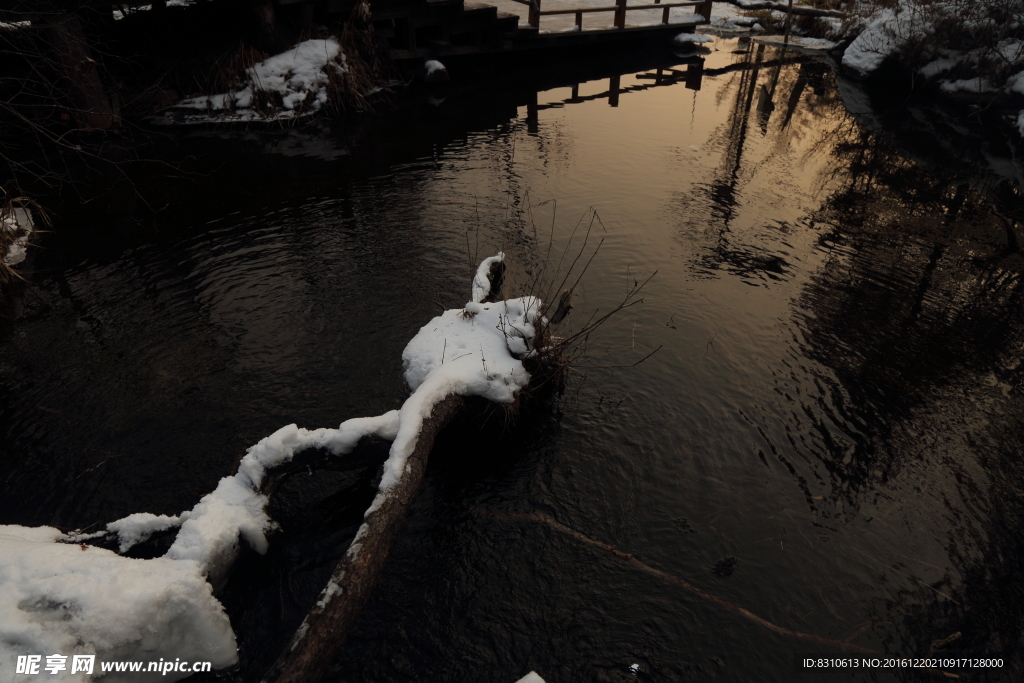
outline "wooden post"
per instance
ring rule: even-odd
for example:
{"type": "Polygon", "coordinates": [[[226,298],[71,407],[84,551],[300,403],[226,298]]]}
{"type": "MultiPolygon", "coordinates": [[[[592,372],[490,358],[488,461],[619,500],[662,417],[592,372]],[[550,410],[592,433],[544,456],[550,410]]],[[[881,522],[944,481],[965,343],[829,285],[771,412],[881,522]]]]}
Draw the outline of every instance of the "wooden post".
{"type": "Polygon", "coordinates": [[[620,84],[620,75],[615,75],[610,78],[609,91],[609,105],[612,107],[618,107],[619,102],[620,84]]]}
{"type": "Polygon", "coordinates": [[[410,20],[406,18],[407,42],[409,51],[414,51],[418,49],[418,45],[415,24],[410,20]]]}
{"type": "Polygon", "coordinates": [[[663,10],[662,21],[663,24],[667,24],[669,23],[669,19],[670,9],[669,7],[665,7],[663,10]]]}
{"type": "Polygon", "coordinates": [[[532,26],[539,29],[540,13],[540,8],[541,0],[530,0],[528,19],[528,23],[532,26]]]}
{"type": "Polygon", "coordinates": [[[579,100],[579,84],[574,84],[571,89],[571,100],[579,100]]]}
{"type": "Polygon", "coordinates": [[[529,98],[527,106],[527,132],[534,135],[538,134],[539,130],[538,101],[537,92],[532,92],[529,98]]]}
{"type": "Polygon", "coordinates": [[[304,34],[308,35],[311,33],[314,16],[315,7],[313,2],[306,2],[302,4],[300,11],[300,29],[304,34]]]}
{"type": "Polygon", "coordinates": [[[575,16],[576,22],[575,24],[578,30],[582,30],[583,14],[582,12],[576,12],[575,16]]]}
{"type": "Polygon", "coordinates": [[[53,57],[61,72],[62,78],[76,107],[75,118],[80,128],[105,130],[114,127],[114,115],[109,98],[100,76],[78,17],[72,13],[48,15],[47,30],[49,42],[53,49],[53,57]]]}
{"type": "Polygon", "coordinates": [[[701,86],[704,63],[703,57],[699,61],[690,63],[687,67],[685,79],[685,88],[697,91],[701,90],[701,86]]]}
{"type": "Polygon", "coordinates": [[[320,680],[337,655],[378,581],[392,546],[423,480],[429,455],[437,435],[465,405],[463,397],[451,395],[435,405],[430,415],[424,422],[413,452],[408,458],[404,475],[376,511],[367,514],[356,541],[336,567],[329,582],[291,642],[263,678],[264,683],[315,683],[320,680]]]}
{"type": "Polygon", "coordinates": [[[615,27],[621,29],[625,28],[626,0],[616,0],[616,7],[614,23],[615,27]]]}
{"type": "Polygon", "coordinates": [[[788,5],[784,28],[784,45],[788,46],[789,39],[791,27],[791,23],[793,6],[793,0],[789,0],[788,5]]]}
{"type": "Polygon", "coordinates": [[[260,47],[272,53],[281,52],[288,47],[288,42],[277,19],[274,5],[272,0],[250,0],[250,8],[257,23],[259,30],[261,41],[260,47]]]}
{"type": "Polygon", "coordinates": [[[712,4],[713,0],[705,0],[704,4],[701,8],[701,14],[707,22],[711,22],[712,4]]]}

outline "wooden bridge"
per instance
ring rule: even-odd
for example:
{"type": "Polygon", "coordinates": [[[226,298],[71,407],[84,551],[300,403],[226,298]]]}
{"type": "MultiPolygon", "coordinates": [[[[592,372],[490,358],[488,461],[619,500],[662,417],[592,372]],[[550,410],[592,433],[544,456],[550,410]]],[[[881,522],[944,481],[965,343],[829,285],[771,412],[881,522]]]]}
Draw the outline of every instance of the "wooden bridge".
{"type": "MultiPolygon", "coordinates": [[[[371,16],[377,35],[387,40],[392,58],[398,61],[435,58],[456,55],[515,53],[546,48],[598,45],[623,41],[647,41],[667,38],[710,22],[712,0],[693,0],[678,2],[651,0],[643,4],[628,4],[628,0],[606,0],[607,4],[595,7],[585,5],[582,0],[561,0],[569,6],[542,7],[542,0],[503,0],[525,5],[527,20],[523,24],[518,14],[501,10],[492,5],[462,0],[370,0],[371,16]],[[652,11],[659,13],[661,22],[629,23],[629,19],[642,12],[649,17],[652,11]],[[611,16],[611,24],[595,25],[592,19],[584,23],[584,16],[611,16]],[[574,25],[559,28],[554,18],[575,17],[574,25]],[[679,16],[671,16],[675,8],[692,8],[692,12],[679,16]]],[[[351,0],[277,0],[278,5],[302,5],[302,14],[338,14],[351,9],[351,0]]]]}

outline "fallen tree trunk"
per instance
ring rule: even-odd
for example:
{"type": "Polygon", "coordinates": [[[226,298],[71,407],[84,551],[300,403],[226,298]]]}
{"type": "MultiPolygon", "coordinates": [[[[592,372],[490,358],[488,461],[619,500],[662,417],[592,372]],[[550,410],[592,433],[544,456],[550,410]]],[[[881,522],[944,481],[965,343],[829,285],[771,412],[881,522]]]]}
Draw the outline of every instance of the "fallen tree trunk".
{"type": "Polygon", "coordinates": [[[794,15],[810,16],[813,17],[846,18],[854,16],[850,13],[837,10],[824,10],[795,5],[791,7],[785,3],[767,1],[754,3],[742,3],[736,0],[723,0],[744,10],[758,11],[756,10],[772,10],[784,12],[790,12],[794,15]]]}
{"type": "MultiPolygon", "coordinates": [[[[401,411],[400,424],[407,422],[417,427],[411,441],[403,442],[402,427],[396,435],[389,461],[405,448],[411,448],[397,469],[389,472],[386,463],[385,473],[376,497],[364,516],[364,520],[350,546],[335,568],[330,579],[289,644],[264,677],[265,683],[317,683],[336,656],[379,581],[393,544],[423,481],[429,456],[438,434],[467,405],[457,383],[439,381],[432,387],[428,376],[416,383],[406,375],[413,392],[401,411]],[[426,394],[421,401],[416,398],[422,389],[426,394]]],[[[504,271],[504,253],[481,262],[472,284],[472,302],[454,317],[466,321],[489,309],[484,305],[497,297],[504,271]]],[[[445,337],[439,365],[444,366],[447,341],[445,337]]],[[[484,374],[488,373],[482,345],[480,351],[484,374]]],[[[406,353],[416,344],[417,335],[407,348],[406,353]]],[[[458,359],[449,357],[449,368],[458,359]]],[[[503,302],[507,315],[509,302],[503,302]]],[[[505,349],[510,350],[505,336],[505,349]]]]}
{"type": "Polygon", "coordinates": [[[455,417],[465,404],[463,396],[451,395],[435,405],[429,418],[424,421],[415,447],[408,459],[403,477],[396,486],[379,494],[347,552],[337,565],[329,581],[285,650],[264,677],[265,683],[313,683],[321,678],[337,654],[379,580],[393,544],[423,481],[429,456],[438,433],[455,417]]]}

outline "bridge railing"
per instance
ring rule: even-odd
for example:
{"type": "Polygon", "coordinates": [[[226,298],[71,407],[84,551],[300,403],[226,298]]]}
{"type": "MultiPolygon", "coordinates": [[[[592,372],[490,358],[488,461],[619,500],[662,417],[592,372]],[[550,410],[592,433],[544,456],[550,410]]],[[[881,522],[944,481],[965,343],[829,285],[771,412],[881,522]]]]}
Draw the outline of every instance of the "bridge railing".
{"type": "Polygon", "coordinates": [[[529,7],[528,23],[532,26],[539,28],[540,20],[542,16],[575,14],[575,25],[578,30],[582,30],[583,15],[587,13],[608,12],[614,12],[614,27],[620,29],[625,28],[626,13],[630,11],[662,9],[662,24],[668,24],[672,7],[693,7],[697,10],[693,14],[699,14],[707,23],[711,20],[712,0],[695,0],[680,2],[669,2],[663,3],[659,0],[654,0],[654,4],[632,5],[627,5],[627,0],[615,0],[616,5],[601,7],[590,7],[541,10],[541,0],[512,0],[529,7]]]}

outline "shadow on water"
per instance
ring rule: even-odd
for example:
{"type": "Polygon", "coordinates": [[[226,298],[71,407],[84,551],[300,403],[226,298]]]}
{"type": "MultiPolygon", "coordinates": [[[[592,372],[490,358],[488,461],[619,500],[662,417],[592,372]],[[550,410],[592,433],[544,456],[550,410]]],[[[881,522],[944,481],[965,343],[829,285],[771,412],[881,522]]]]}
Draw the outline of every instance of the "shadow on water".
{"type": "MultiPolygon", "coordinates": [[[[1024,510],[1020,494],[1024,481],[1019,439],[1024,430],[1020,350],[1024,344],[1024,259],[998,203],[954,177],[930,173],[900,155],[885,137],[862,128],[845,130],[833,151],[846,170],[838,188],[814,215],[814,221],[828,227],[820,244],[831,253],[823,268],[810,281],[798,301],[804,353],[834,371],[833,404],[844,406],[844,419],[857,426],[844,443],[834,443],[824,461],[836,496],[853,509],[880,484],[899,479],[908,471],[915,484],[942,503],[935,512],[952,521],[943,540],[953,568],[928,587],[951,598],[946,601],[928,600],[904,616],[904,628],[924,646],[942,632],[965,634],[951,649],[973,656],[1019,658],[1021,638],[1021,585],[1012,579],[1023,557],[1019,528],[1024,510]]],[[[974,672],[975,680],[1008,680],[1006,672],[974,672]]],[[[895,568],[914,576],[916,562],[904,561],[895,568]]]]}
{"type": "MultiPolygon", "coordinates": [[[[377,591],[328,678],[337,681],[512,681],[534,668],[551,682],[642,680],[827,680],[793,669],[793,655],[807,648],[681,591],[546,526],[481,513],[539,512],[787,628],[901,656],[924,656],[934,641],[961,632],[944,654],[1003,657],[1007,669],[961,673],[966,680],[1010,680],[1021,672],[1024,396],[1021,255],[1012,237],[1019,206],[1011,186],[920,164],[886,135],[848,115],[828,62],[747,41],[720,39],[713,50],[692,56],[639,55],[619,68],[599,59],[574,72],[524,72],[404,100],[377,117],[282,130],[189,130],[155,146],[181,177],[151,165],[131,177],[148,202],[69,213],[79,230],[58,229],[39,256],[21,320],[3,346],[2,522],[82,527],[136,512],[175,513],[191,507],[251,444],[287,422],[313,427],[392,408],[404,397],[399,359],[405,342],[437,309],[462,305],[470,271],[469,236],[485,249],[537,247],[548,237],[524,231],[534,198],[556,198],[570,221],[599,203],[606,244],[580,289],[580,309],[607,308],[639,270],[660,271],[644,304],[605,329],[578,373],[583,381],[555,406],[526,414],[509,430],[498,410],[481,430],[472,418],[441,436],[424,486],[377,591]],[[663,349],[628,372],[604,367],[629,364],[663,349]]],[[[373,492],[384,447],[370,444],[347,466],[293,477],[275,495],[271,514],[282,526],[266,556],[245,555],[221,596],[240,640],[242,667],[207,679],[255,681],[297,626],[351,537],[373,492]]],[[[911,670],[885,677],[861,670],[851,680],[930,680],[911,670]]],[[[559,252],[567,235],[550,237],[559,252]]]]}

